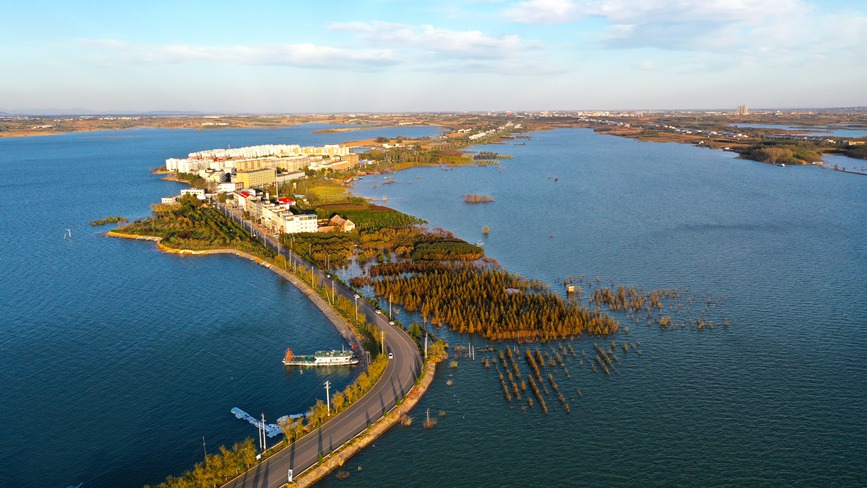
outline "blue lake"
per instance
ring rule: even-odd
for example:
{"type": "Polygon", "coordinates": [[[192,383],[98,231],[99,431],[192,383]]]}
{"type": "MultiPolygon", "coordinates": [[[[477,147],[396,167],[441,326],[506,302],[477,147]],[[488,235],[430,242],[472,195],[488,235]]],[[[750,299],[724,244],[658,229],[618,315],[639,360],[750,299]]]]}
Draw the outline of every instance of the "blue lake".
{"type": "MultiPolygon", "coordinates": [[[[376,185],[382,177],[367,176],[358,183],[357,192],[429,220],[430,226],[448,228],[469,242],[483,241],[487,253],[513,272],[556,285],[566,276],[599,276],[603,286],[612,282],[647,289],[676,288],[697,296],[680,311],[671,311],[675,322],[697,317],[731,326],[707,331],[689,327],[667,332],[620,314],[630,333],[615,339],[639,344],[644,354],[622,353],[617,375],[604,376],[570,361],[571,378],[558,368],[549,368],[572,407],[568,415],[553,396],[547,400],[551,415],[504,400],[495,369],[463,359],[456,369],[445,367],[415,413],[414,426],[396,428],[345,467],[351,476],[340,482],[332,476],[324,486],[394,485],[396,479],[412,486],[662,486],[775,485],[820,486],[863,485],[867,480],[867,421],[863,415],[867,402],[867,231],[867,179],[812,167],[784,168],[734,158],[728,153],[684,145],[643,143],[578,129],[536,133],[526,145],[490,145],[482,149],[515,156],[496,167],[467,167],[450,170],[419,168],[393,175],[397,184],[376,185]],[[461,199],[467,193],[491,195],[494,203],[468,206],[461,199]],[[433,430],[420,428],[426,410],[445,413],[433,430]]],[[[593,354],[591,338],[567,342],[579,353],[593,354]]],[[[453,344],[481,340],[447,334],[453,344]]]]}
{"type": "Polygon", "coordinates": [[[340,389],[354,378],[350,370],[299,372],[285,369],[280,362],[287,346],[300,353],[342,346],[342,337],[303,294],[264,268],[236,257],[175,257],[158,252],[153,244],[106,238],[100,234],[113,226],[91,227],[88,222],[118,214],[132,219],[149,214],[149,205],[183,187],[150,174],[147,168],[161,166],[165,159],[208,148],[275,143],[317,145],[381,135],[438,135],[437,128],[398,128],[348,133],[313,134],[320,125],[279,129],[214,131],[141,129],[0,140],[0,214],[0,309],[4,318],[0,324],[0,388],[5,421],[0,424],[0,487],[64,487],[81,483],[86,487],[142,486],[191,468],[205,453],[255,435],[255,429],[228,412],[236,406],[274,422],[281,415],[302,412],[324,395],[324,380],[340,389]]]}
{"type": "MultiPolygon", "coordinates": [[[[462,358],[457,368],[441,367],[434,385],[414,413],[413,426],[395,428],[348,464],[349,479],[327,478],[323,486],[415,486],[738,485],[855,486],[867,484],[867,370],[867,178],[811,167],[783,168],[732,158],[732,154],[684,145],[643,143],[577,129],[536,133],[525,145],[503,144],[480,148],[514,156],[497,167],[417,168],[391,175],[398,183],[381,186],[382,176],[365,176],[355,191],[422,218],[471,242],[484,241],[486,254],[516,273],[557,285],[566,276],[600,277],[600,283],[681,290],[694,298],[675,320],[699,316],[729,328],[664,330],[618,316],[632,330],[614,340],[640,344],[641,355],[623,352],[617,375],[605,376],[570,362],[571,378],[551,369],[573,408],[568,415],[552,396],[549,415],[504,401],[495,369],[462,358]],[[464,193],[491,194],[493,203],[469,206],[461,201],[464,193]],[[426,409],[440,421],[432,431],[420,428],[426,409]]],[[[436,135],[436,129],[412,127],[314,135],[315,126],[279,129],[194,131],[150,129],[0,140],[0,179],[3,183],[0,256],[0,360],[5,422],[0,425],[1,486],[141,486],[183,471],[202,458],[204,435],[208,450],[255,435],[251,427],[228,414],[233,405],[270,419],[304,410],[322,395],[326,378],[340,388],[353,378],[349,372],[291,372],[278,363],[287,345],[299,352],[340,345],[340,336],[303,295],[260,266],[232,257],[181,258],[156,252],[152,244],[108,239],[87,222],[110,215],[145,216],[151,203],[181,187],[147,173],[166,159],[207,148],[272,143],[324,144],[385,135],[436,135]]],[[[567,344],[591,355],[593,340],[579,338],[567,344]]],[[[440,331],[453,344],[485,341],[440,331]]]]}

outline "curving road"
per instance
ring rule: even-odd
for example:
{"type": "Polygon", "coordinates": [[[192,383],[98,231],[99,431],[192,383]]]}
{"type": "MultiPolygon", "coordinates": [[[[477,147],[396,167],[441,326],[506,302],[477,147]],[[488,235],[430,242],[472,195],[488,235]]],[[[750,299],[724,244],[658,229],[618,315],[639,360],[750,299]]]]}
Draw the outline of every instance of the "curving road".
{"type": "MultiPolygon", "coordinates": [[[[276,488],[288,482],[288,472],[291,468],[295,476],[317,463],[319,455],[326,455],[354,437],[396,405],[397,400],[409,392],[421,372],[422,360],[419,349],[411,338],[402,328],[390,325],[386,316],[376,313],[376,309],[363,298],[356,299],[355,291],[336,281],[330,280],[330,276],[321,270],[314,268],[313,272],[321,282],[332,281],[335,292],[356,303],[358,312],[370,322],[385,332],[385,348],[394,355],[380,380],[364,397],[317,429],[224,486],[234,488],[276,488]]],[[[310,273],[311,266],[294,255],[287,256],[287,260],[310,273]]],[[[256,235],[276,250],[276,238],[257,231],[256,235]]],[[[249,228],[250,224],[229,209],[224,208],[228,215],[249,228]]]]}

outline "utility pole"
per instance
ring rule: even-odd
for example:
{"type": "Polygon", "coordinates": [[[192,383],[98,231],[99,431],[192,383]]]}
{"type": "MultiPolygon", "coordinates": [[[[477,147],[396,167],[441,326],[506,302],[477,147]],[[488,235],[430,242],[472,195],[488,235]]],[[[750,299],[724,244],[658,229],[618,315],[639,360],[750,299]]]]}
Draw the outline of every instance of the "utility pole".
{"type": "Polygon", "coordinates": [[[383,355],[385,353],[384,344],[384,339],[385,333],[383,329],[381,332],[381,346],[383,355]]]}
{"type": "Polygon", "coordinates": [[[262,422],[262,437],[263,453],[267,450],[266,431],[266,426],[265,422],[264,413],[263,412],[261,416],[262,422]]]}
{"type": "Polygon", "coordinates": [[[260,450],[262,450],[262,446],[263,444],[262,440],[263,436],[263,424],[259,424],[258,426],[257,424],[258,432],[258,442],[260,450]]]}
{"type": "Polygon", "coordinates": [[[327,406],[327,410],[329,417],[330,415],[330,395],[329,393],[330,383],[331,382],[327,381],[324,383],[326,391],[327,406]]]}
{"type": "Polygon", "coordinates": [[[392,316],[392,294],[389,294],[389,317],[391,320],[392,316]]]}
{"type": "Polygon", "coordinates": [[[428,349],[428,335],[426,331],[425,335],[424,350],[425,359],[427,359],[428,349]]]}
{"type": "Polygon", "coordinates": [[[354,296],[355,306],[355,321],[357,324],[358,318],[358,304],[357,302],[360,295],[356,293],[354,296]]]}

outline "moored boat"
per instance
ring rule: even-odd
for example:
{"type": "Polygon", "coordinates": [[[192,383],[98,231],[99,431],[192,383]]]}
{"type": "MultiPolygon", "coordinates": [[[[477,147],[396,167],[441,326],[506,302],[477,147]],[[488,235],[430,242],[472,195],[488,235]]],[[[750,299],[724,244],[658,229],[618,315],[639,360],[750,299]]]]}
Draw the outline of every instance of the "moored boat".
{"type": "Polygon", "coordinates": [[[318,351],[312,355],[296,355],[292,352],[291,348],[287,348],[282,364],[289,366],[334,366],[355,365],[359,363],[359,357],[356,356],[353,351],[342,350],[318,351]]]}

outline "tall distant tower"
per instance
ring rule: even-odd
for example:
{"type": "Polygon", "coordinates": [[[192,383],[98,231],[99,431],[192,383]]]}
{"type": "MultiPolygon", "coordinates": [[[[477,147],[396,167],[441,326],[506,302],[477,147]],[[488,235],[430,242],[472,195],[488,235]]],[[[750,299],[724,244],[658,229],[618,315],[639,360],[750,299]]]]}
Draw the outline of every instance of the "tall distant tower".
{"type": "Polygon", "coordinates": [[[739,105],[737,108],[737,114],[740,115],[748,115],[749,113],[748,106],[746,105],[739,105]]]}

